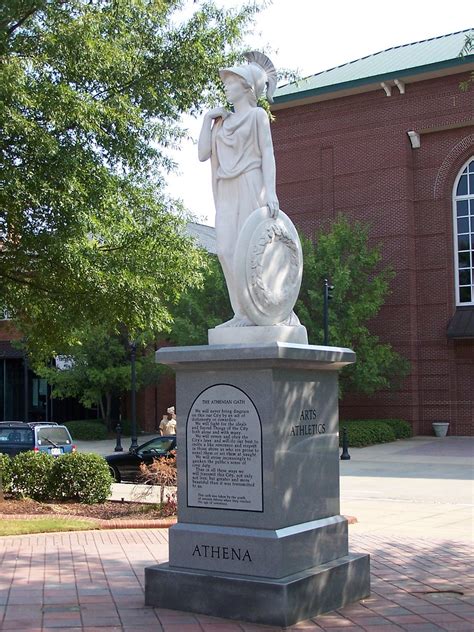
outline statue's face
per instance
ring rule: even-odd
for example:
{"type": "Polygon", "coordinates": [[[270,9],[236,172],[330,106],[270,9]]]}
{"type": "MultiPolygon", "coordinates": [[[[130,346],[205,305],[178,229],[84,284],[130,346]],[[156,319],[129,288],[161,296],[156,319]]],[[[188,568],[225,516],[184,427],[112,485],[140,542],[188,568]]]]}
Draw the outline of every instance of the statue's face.
{"type": "Polygon", "coordinates": [[[224,82],[224,91],[227,99],[232,105],[236,101],[244,97],[248,89],[245,84],[243,79],[238,76],[239,75],[230,74],[225,77],[224,82]]]}

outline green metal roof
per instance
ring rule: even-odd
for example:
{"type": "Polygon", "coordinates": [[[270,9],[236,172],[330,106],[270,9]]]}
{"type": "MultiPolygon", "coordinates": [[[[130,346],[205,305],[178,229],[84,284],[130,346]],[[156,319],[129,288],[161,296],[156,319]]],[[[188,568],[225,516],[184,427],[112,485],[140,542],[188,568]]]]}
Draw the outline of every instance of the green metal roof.
{"type": "Polygon", "coordinates": [[[465,45],[466,37],[474,29],[468,29],[462,31],[387,49],[382,51],[285,85],[277,89],[274,99],[276,105],[325,93],[354,88],[361,85],[379,82],[393,78],[401,79],[405,76],[428,72],[458,65],[462,65],[474,61],[474,54],[470,54],[463,57],[458,56],[465,45]]]}

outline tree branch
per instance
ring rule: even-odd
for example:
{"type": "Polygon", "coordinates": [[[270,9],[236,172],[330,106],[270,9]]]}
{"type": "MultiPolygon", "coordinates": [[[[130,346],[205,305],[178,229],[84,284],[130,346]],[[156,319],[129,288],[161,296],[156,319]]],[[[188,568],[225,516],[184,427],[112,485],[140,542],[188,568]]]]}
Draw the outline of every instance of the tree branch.
{"type": "Polygon", "coordinates": [[[10,36],[14,33],[14,31],[18,29],[28,18],[39,10],[39,6],[34,6],[21,18],[7,30],[7,35],[10,36]]]}

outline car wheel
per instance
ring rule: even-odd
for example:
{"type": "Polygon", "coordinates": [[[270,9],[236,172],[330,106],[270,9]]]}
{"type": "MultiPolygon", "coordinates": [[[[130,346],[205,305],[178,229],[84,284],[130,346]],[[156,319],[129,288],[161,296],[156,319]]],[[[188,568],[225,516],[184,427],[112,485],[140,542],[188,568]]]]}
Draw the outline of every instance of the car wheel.
{"type": "Polygon", "coordinates": [[[116,483],[120,483],[121,481],[121,477],[119,472],[117,468],[114,466],[109,465],[109,470],[111,475],[116,483]]]}

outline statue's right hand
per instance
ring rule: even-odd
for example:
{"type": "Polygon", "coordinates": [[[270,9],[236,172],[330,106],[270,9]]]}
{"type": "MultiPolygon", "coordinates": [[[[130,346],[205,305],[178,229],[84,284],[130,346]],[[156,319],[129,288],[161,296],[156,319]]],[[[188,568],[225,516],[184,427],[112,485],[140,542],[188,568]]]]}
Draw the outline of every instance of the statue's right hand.
{"type": "Polygon", "coordinates": [[[206,117],[209,119],[214,120],[218,118],[222,118],[224,121],[230,113],[231,112],[223,107],[217,107],[215,108],[210,110],[206,113],[206,117]]]}

